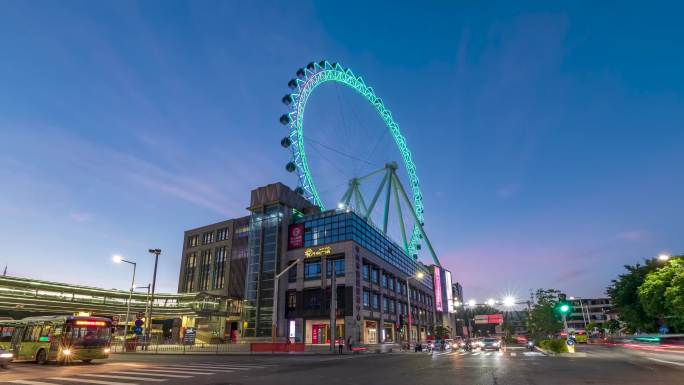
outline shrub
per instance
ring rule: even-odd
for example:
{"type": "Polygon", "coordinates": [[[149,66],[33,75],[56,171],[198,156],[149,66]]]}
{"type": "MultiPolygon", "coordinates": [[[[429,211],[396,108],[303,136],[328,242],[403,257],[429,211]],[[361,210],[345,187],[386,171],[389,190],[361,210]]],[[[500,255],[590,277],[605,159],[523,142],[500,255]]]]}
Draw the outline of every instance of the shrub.
{"type": "Polygon", "coordinates": [[[554,353],[559,353],[568,352],[566,341],[563,339],[553,339],[549,340],[542,340],[539,345],[544,349],[550,351],[554,353]]]}

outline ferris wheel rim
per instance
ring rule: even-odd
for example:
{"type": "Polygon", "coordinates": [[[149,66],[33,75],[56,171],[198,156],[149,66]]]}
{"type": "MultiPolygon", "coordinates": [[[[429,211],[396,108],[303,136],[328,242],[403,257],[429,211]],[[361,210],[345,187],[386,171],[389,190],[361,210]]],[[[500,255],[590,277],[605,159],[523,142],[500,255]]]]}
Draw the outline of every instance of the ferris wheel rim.
{"type": "MultiPolygon", "coordinates": [[[[385,106],[381,98],[376,95],[372,87],[366,85],[361,76],[357,76],[348,68],[344,68],[339,64],[322,61],[309,63],[306,67],[297,71],[297,78],[291,80],[288,84],[293,92],[283,97],[283,102],[290,107],[290,112],[282,116],[280,121],[290,128],[289,136],[282,140],[290,139],[287,143],[280,142],[291,148],[292,160],[287,166],[288,171],[297,171],[300,191],[304,197],[325,211],[325,205],[320,197],[308,164],[304,138],[304,115],[307,103],[310,96],[316,88],[325,83],[334,82],[351,88],[364,97],[374,108],[393,137],[396,147],[400,151],[405,169],[408,175],[413,204],[413,209],[422,226],[424,222],[424,210],[420,185],[413,160],[405,138],[401,133],[399,126],[394,120],[390,112],[385,106]]],[[[414,223],[409,249],[409,254],[414,254],[421,239],[419,227],[414,223]]]]}

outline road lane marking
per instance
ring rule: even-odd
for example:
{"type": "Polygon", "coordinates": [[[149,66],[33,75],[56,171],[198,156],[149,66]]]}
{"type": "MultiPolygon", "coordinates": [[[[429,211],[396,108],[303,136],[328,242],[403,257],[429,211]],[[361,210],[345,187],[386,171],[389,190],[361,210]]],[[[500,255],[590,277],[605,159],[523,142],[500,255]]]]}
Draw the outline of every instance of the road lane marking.
{"type": "Polygon", "coordinates": [[[32,385],[58,385],[60,384],[45,382],[40,381],[22,380],[14,380],[10,381],[7,382],[11,383],[21,384],[32,385]]]}
{"type": "MultiPolygon", "coordinates": [[[[212,375],[216,373],[213,373],[206,372],[196,371],[172,370],[172,373],[177,374],[191,374],[208,375],[212,375]]],[[[135,369],[131,371],[136,373],[139,371],[148,372],[169,373],[169,369],[144,369],[140,368],[142,369],[135,369]]]]}
{"type": "Polygon", "coordinates": [[[477,356],[475,355],[479,355],[482,353],[480,352],[473,352],[472,355],[477,356]]]}
{"type": "Polygon", "coordinates": [[[524,352],[522,353],[526,356],[541,356],[544,354],[537,352],[524,352]]]}
{"type": "Polygon", "coordinates": [[[49,379],[61,381],[73,382],[77,382],[90,384],[107,385],[137,385],[136,383],[122,382],[103,381],[99,380],[87,379],[82,379],[63,377],[50,377],[49,379]]]}
{"type": "MultiPolygon", "coordinates": [[[[175,372],[177,368],[185,371],[196,371],[200,372],[204,371],[219,372],[231,373],[235,371],[231,369],[225,369],[209,367],[194,367],[191,365],[167,366],[164,365],[155,367],[159,368],[167,368],[175,372]]],[[[239,370],[250,370],[248,369],[236,369],[239,370]]]]}
{"type": "Polygon", "coordinates": [[[491,352],[485,352],[484,354],[485,356],[489,356],[493,353],[491,352]]]}
{"type": "Polygon", "coordinates": [[[647,358],[650,360],[651,360],[663,363],[671,364],[680,366],[684,366],[684,363],[672,361],[664,360],[649,357],[645,357],[647,358]]]}
{"type": "Polygon", "coordinates": [[[193,364],[189,364],[187,365],[180,365],[184,368],[190,368],[217,369],[221,369],[242,370],[248,370],[255,369],[257,368],[240,366],[226,365],[213,365],[193,364]]]}
{"type": "Polygon", "coordinates": [[[265,366],[251,365],[240,364],[222,363],[213,364],[199,363],[192,363],[194,364],[190,364],[190,366],[219,366],[226,367],[224,366],[233,367],[246,368],[263,369],[264,367],[265,366]]]}
{"type": "Polygon", "coordinates": [[[514,357],[518,354],[516,352],[512,352],[511,351],[510,356],[514,357]]]}
{"type": "Polygon", "coordinates": [[[102,378],[109,378],[116,379],[131,380],[151,382],[160,382],[167,381],[167,379],[144,378],[135,377],[119,375],[101,374],[77,374],[77,376],[88,376],[102,378]]]}
{"type": "Polygon", "coordinates": [[[144,373],[140,372],[122,371],[112,371],[107,373],[121,374],[128,375],[132,374],[144,376],[168,377],[171,378],[192,378],[192,376],[188,375],[169,374],[155,373],[144,373]]]}

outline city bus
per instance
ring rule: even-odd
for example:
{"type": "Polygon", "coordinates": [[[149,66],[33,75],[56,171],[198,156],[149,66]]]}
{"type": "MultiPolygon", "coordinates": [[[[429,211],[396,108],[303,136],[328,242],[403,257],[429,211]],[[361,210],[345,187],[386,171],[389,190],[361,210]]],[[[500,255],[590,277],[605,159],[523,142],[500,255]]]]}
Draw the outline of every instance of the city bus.
{"type": "Polygon", "coordinates": [[[112,334],[111,319],[98,317],[70,316],[41,316],[25,318],[21,320],[8,320],[0,321],[0,348],[14,353],[14,361],[34,361],[41,365],[49,361],[67,362],[78,360],[88,363],[95,359],[104,359],[109,357],[112,334]]]}

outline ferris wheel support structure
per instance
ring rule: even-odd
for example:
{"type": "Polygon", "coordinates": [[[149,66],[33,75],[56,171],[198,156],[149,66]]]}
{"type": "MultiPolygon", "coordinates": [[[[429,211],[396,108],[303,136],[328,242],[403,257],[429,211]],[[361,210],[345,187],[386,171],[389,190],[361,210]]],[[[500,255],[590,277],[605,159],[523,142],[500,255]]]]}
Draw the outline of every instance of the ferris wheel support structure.
{"type": "MultiPolygon", "coordinates": [[[[383,225],[380,231],[387,236],[387,225],[390,211],[391,197],[393,197],[402,240],[403,249],[406,254],[410,256],[410,248],[407,240],[406,231],[401,202],[408,206],[411,215],[419,232],[421,239],[425,241],[434,263],[441,268],[441,264],[435,252],[422,223],[416,214],[412,202],[398,177],[396,172],[398,167],[396,163],[392,162],[387,164],[382,168],[362,177],[352,178],[349,182],[349,186],[343,195],[338,208],[353,208],[355,212],[360,213],[363,218],[370,222],[371,215],[378,201],[380,195],[385,191],[384,209],[382,215],[383,221],[383,225]],[[360,188],[361,182],[384,172],[384,176],[373,196],[370,206],[366,205],[360,188]],[[354,205],[350,204],[354,198],[354,205]]],[[[417,259],[417,254],[412,256],[417,259]]],[[[420,250],[420,245],[416,248],[420,250]]]]}

